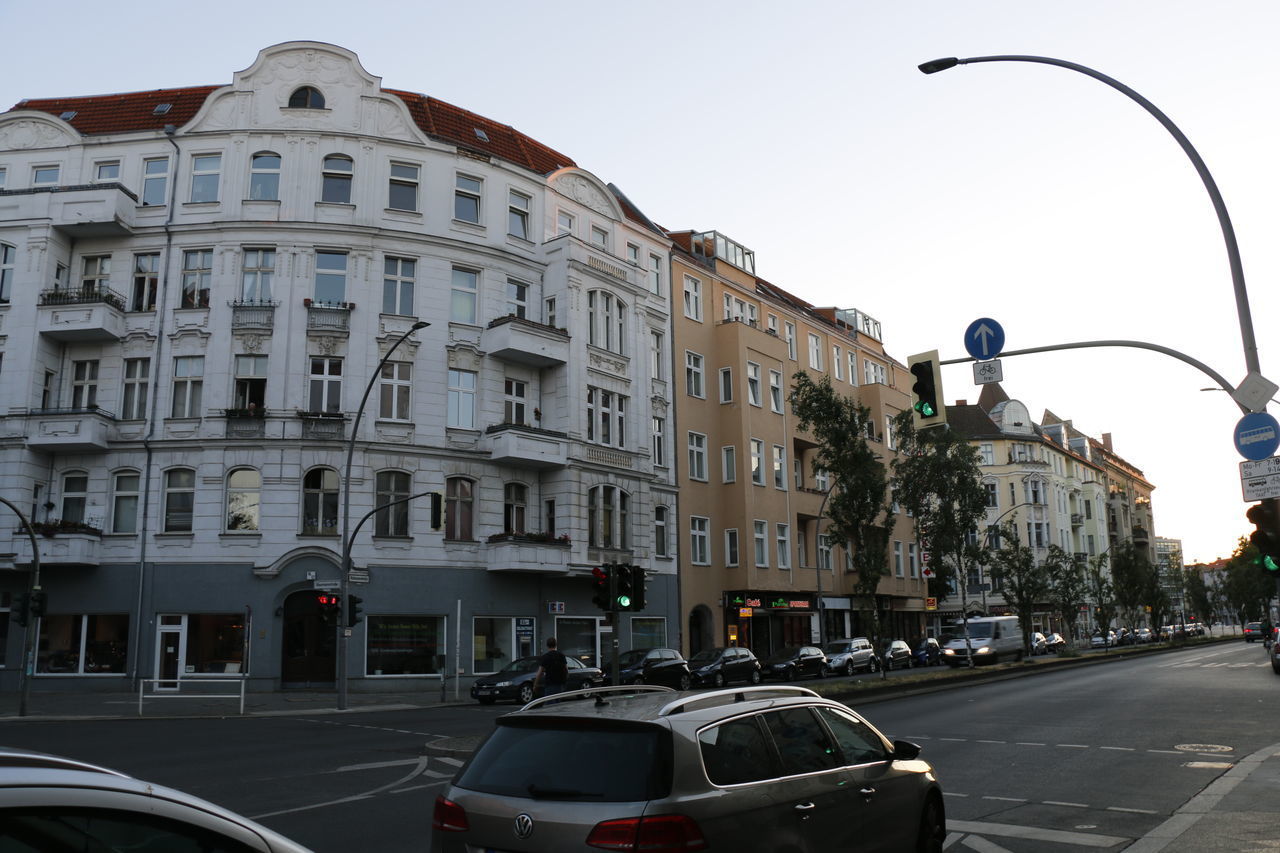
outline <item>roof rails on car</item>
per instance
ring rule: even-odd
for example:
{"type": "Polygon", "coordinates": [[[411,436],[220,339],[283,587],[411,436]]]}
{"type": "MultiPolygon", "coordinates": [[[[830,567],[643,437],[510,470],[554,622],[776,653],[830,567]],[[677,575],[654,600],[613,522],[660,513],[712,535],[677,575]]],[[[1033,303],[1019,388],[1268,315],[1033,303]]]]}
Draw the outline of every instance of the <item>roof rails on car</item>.
{"type": "Polygon", "coordinates": [[[775,686],[748,686],[737,688],[729,688],[686,696],[667,704],[658,712],[658,716],[666,716],[690,710],[690,706],[710,707],[716,704],[724,704],[741,702],[757,699],[773,697],[798,696],[816,698],[823,698],[815,691],[806,687],[787,685],[775,686]]]}
{"type": "Polygon", "coordinates": [[[568,698],[586,698],[594,695],[597,705],[606,704],[604,694],[613,693],[625,695],[635,695],[641,693],[664,692],[672,693],[676,691],[669,687],[658,685],[608,685],[604,686],[563,692],[537,698],[521,707],[519,711],[529,710],[547,704],[556,702],[568,698]]]}

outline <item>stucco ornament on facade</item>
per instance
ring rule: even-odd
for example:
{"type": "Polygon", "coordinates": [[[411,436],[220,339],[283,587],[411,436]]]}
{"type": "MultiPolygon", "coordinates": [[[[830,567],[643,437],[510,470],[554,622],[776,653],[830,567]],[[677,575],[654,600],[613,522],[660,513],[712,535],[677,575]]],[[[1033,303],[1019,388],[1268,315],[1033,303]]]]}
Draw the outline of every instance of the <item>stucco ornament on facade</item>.
{"type": "Polygon", "coordinates": [[[0,148],[23,149],[58,146],[72,144],[78,141],[75,134],[69,133],[67,129],[53,122],[49,117],[43,116],[36,117],[31,112],[32,118],[18,118],[0,123],[0,148]]]}
{"type": "Polygon", "coordinates": [[[600,214],[612,218],[616,218],[617,214],[613,205],[601,189],[582,175],[571,174],[557,178],[553,185],[556,190],[567,197],[600,214]]]}

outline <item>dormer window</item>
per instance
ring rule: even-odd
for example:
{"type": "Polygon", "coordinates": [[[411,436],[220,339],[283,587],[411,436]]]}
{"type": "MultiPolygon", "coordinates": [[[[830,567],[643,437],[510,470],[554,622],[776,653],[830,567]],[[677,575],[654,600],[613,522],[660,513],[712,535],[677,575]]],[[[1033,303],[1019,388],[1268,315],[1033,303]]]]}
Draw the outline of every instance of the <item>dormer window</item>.
{"type": "Polygon", "coordinates": [[[323,94],[316,88],[309,86],[304,86],[295,90],[290,97],[288,104],[288,108],[325,109],[325,100],[323,94]]]}

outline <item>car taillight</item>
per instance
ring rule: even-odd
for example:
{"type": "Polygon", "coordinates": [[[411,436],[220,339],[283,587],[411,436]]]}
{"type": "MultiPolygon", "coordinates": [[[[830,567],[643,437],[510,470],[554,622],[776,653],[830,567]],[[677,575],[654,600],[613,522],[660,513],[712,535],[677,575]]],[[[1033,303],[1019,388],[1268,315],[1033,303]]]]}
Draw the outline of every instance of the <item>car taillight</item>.
{"type": "Polygon", "coordinates": [[[433,828],[438,831],[455,832],[461,832],[469,830],[469,824],[465,810],[457,803],[438,795],[435,801],[433,820],[433,828]]]}
{"type": "Polygon", "coordinates": [[[601,822],[594,827],[586,841],[588,846],[604,850],[621,851],[628,853],[685,853],[710,849],[695,820],[683,815],[669,814],[643,817],[618,819],[601,822]]]}

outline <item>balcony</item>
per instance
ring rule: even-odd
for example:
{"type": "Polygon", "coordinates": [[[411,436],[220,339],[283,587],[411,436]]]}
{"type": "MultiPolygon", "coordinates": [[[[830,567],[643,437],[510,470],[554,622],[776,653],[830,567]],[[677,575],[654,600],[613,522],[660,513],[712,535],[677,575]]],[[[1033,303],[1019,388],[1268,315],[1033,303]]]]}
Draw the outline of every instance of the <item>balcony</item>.
{"type": "Polygon", "coordinates": [[[274,329],[274,311],[278,303],[267,301],[243,301],[229,303],[232,309],[232,331],[257,331],[269,333],[274,329]]]}
{"type": "Polygon", "coordinates": [[[307,334],[313,336],[349,337],[350,329],[350,313],[355,307],[354,303],[323,303],[304,298],[304,304],[307,308],[307,334]]]}
{"type": "Polygon", "coordinates": [[[345,441],[345,426],[347,418],[345,414],[329,412],[311,412],[297,411],[297,417],[301,419],[302,431],[301,435],[304,440],[337,441],[345,441]]]}
{"type": "Polygon", "coordinates": [[[520,572],[559,575],[569,574],[570,543],[565,539],[544,539],[541,534],[519,534],[505,533],[492,536],[486,547],[485,561],[490,572],[520,572]]]}
{"type": "Polygon", "coordinates": [[[1147,530],[1142,527],[1136,526],[1132,528],[1132,538],[1135,545],[1144,546],[1149,542],[1149,535],[1147,530]]]}
{"type": "Polygon", "coordinates": [[[481,348],[494,357],[509,362],[544,368],[565,364],[569,357],[569,336],[568,331],[511,315],[492,320],[481,336],[481,348]]]}
{"type": "Polygon", "coordinates": [[[246,409],[225,409],[226,425],[226,438],[261,438],[265,436],[266,409],[252,406],[246,409]]]}
{"type": "Polygon", "coordinates": [[[29,414],[31,425],[27,440],[27,448],[49,452],[104,452],[108,449],[115,418],[115,414],[95,407],[87,408],[45,409],[34,410],[29,414]]]}
{"type": "Polygon", "coordinates": [[[37,331],[53,340],[70,342],[81,341],[113,341],[121,339],[125,333],[125,301],[122,296],[104,287],[76,289],[54,289],[41,292],[38,301],[37,331]]]}
{"type": "MultiPolygon", "coordinates": [[[[97,567],[101,561],[101,532],[74,532],[42,533],[37,529],[36,541],[38,546],[41,566],[82,566],[97,567]]],[[[31,541],[24,531],[15,530],[12,537],[15,564],[32,564],[31,541]]]]}
{"type": "Polygon", "coordinates": [[[568,460],[568,439],[565,433],[541,429],[519,424],[497,424],[487,428],[478,449],[490,451],[492,461],[498,464],[527,469],[547,469],[564,467],[568,460]]]}
{"type": "Polygon", "coordinates": [[[77,240],[97,238],[130,236],[134,230],[134,221],[138,200],[131,192],[118,183],[105,183],[50,188],[33,196],[32,202],[37,205],[43,201],[47,206],[47,214],[55,227],[77,240]]]}
{"type": "Polygon", "coordinates": [[[1070,522],[1072,527],[1080,527],[1084,525],[1084,516],[1080,513],[1072,513],[1070,517],[1070,522]]]}

